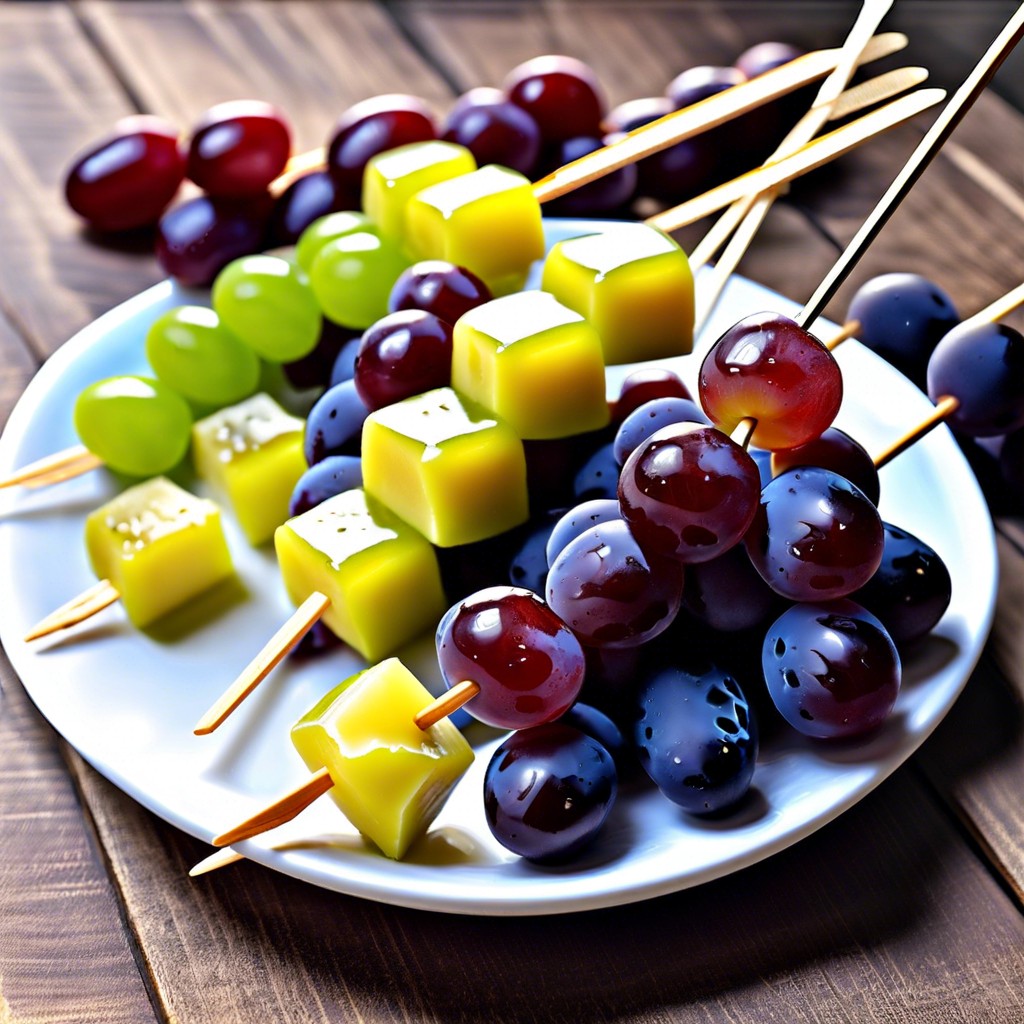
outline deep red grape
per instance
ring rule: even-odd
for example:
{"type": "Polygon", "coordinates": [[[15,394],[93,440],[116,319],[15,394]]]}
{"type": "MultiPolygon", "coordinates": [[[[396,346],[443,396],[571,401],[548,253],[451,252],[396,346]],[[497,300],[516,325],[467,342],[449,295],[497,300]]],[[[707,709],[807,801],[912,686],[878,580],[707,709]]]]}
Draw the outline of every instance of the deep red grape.
{"type": "Polygon", "coordinates": [[[359,209],[360,197],[358,192],[351,193],[339,188],[327,171],[320,170],[311,172],[293,181],[283,193],[276,198],[270,223],[268,244],[272,247],[294,244],[306,228],[316,220],[328,213],[359,209]]]}
{"type": "Polygon", "coordinates": [[[731,433],[742,419],[752,416],[758,422],[750,443],[769,451],[800,446],[823,433],[831,425],[839,409],[843,392],[842,374],[831,353],[817,339],[788,318],[774,313],[763,313],[745,318],[725,333],[710,350],[702,363],[699,376],[699,393],[702,406],[715,424],[726,433],[731,433]]]}
{"type": "Polygon", "coordinates": [[[552,143],[580,136],[600,137],[602,119],[606,106],[596,75],[588,65],[572,57],[556,55],[543,55],[524,62],[510,72],[503,83],[504,91],[512,102],[530,114],[539,127],[544,143],[552,143]]]}
{"type": "Polygon", "coordinates": [[[763,488],[761,500],[745,542],[752,563],[771,588],[784,597],[796,601],[827,600],[846,596],[869,581],[881,562],[884,539],[881,521],[876,508],[854,484],[829,470],[805,467],[781,473],[763,488]]]}
{"type": "Polygon", "coordinates": [[[398,94],[386,94],[364,100],[347,109],[335,126],[327,148],[327,169],[340,188],[357,193],[361,193],[363,173],[367,162],[378,153],[407,144],[432,140],[438,137],[434,117],[426,103],[418,97],[398,94]]]}
{"type": "Polygon", "coordinates": [[[853,736],[878,728],[891,711],[901,686],[901,664],[895,645],[879,619],[851,600],[842,600],[819,604],[798,604],[785,611],[767,632],[762,651],[763,668],[768,690],[778,710],[793,727],[805,735],[825,739],[853,736]]]}
{"type": "Polygon", "coordinates": [[[76,159],[65,179],[65,193],[68,203],[74,211],[100,231],[122,231],[155,224],[177,191],[185,174],[185,158],[179,147],[177,128],[160,118],[149,116],[135,116],[117,122],[112,135],[76,159]]]}
{"type": "Polygon", "coordinates": [[[741,541],[757,510],[761,487],[757,466],[742,447],[714,428],[697,423],[680,423],[662,429],[633,451],[625,463],[619,480],[619,500],[623,517],[642,548],[686,562],[702,562],[715,558],[741,541]]]}
{"type": "Polygon", "coordinates": [[[595,739],[572,727],[557,722],[514,733],[497,748],[487,768],[484,781],[484,811],[489,826],[497,841],[516,854],[540,862],[561,862],[576,855],[593,841],[613,806],[617,791],[617,775],[612,755],[595,739]]]}
{"type": "Polygon", "coordinates": [[[773,475],[801,466],[814,466],[831,470],[851,481],[877,506],[880,496],[880,487],[877,469],[871,457],[861,445],[842,430],[831,427],[820,436],[799,447],[776,452],[770,457],[773,475]]]}
{"type": "Polygon", "coordinates": [[[693,401],[691,393],[678,375],[672,371],[662,367],[652,366],[635,370],[626,377],[621,386],[619,396],[612,409],[612,422],[619,425],[634,409],[647,402],[664,398],[681,398],[693,401]]]}
{"type": "Polygon", "coordinates": [[[525,110],[508,100],[500,90],[483,87],[471,90],[459,98],[441,127],[441,138],[469,149],[480,166],[499,164],[532,178],[541,149],[541,133],[535,121],[525,110]]]}
{"type": "Polygon", "coordinates": [[[226,198],[244,198],[261,195],[285,167],[291,152],[291,130],[282,112],[269,103],[253,100],[238,100],[222,103],[208,109],[196,124],[188,147],[187,166],[188,177],[212,196],[226,198]]]}
{"type": "Polygon", "coordinates": [[[522,729],[557,719],[577,698],[583,679],[585,663],[581,644],[562,620],[535,593],[515,587],[491,587],[471,595],[448,610],[437,627],[436,646],[441,673],[449,687],[468,679],[480,686],[480,691],[465,707],[479,720],[499,728],[522,729]]]}
{"type": "Polygon", "coordinates": [[[356,360],[354,380],[357,391],[368,408],[372,410],[449,384],[451,379],[452,341],[452,327],[432,314],[418,310],[403,310],[382,317],[363,334],[356,360]]]}
{"type": "Polygon", "coordinates": [[[587,646],[630,647],[645,643],[668,627],[678,612],[682,589],[682,567],[676,561],[657,555],[649,556],[643,552],[625,522],[618,519],[590,528],[565,547],[548,573],[547,599],[552,608],[587,646]]]}
{"type": "Polygon", "coordinates": [[[400,275],[390,293],[388,306],[391,312],[409,309],[424,310],[453,326],[465,312],[492,299],[491,292],[483,281],[469,270],[441,260],[428,260],[413,264],[400,275]]]}

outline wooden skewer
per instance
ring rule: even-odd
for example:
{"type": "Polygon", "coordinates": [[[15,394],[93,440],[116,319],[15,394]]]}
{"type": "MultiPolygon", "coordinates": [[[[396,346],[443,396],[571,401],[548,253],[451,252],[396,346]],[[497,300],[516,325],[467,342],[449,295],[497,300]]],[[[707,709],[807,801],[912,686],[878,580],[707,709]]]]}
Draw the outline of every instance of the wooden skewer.
{"type": "Polygon", "coordinates": [[[880,469],[905,450],[928,433],[956,411],[960,404],[958,399],[952,396],[943,396],[937,403],[932,413],[910,431],[894,442],[873,459],[876,469],[880,469]]]}
{"type": "Polygon", "coordinates": [[[420,711],[414,717],[414,722],[420,730],[425,730],[453,713],[480,693],[480,685],[473,681],[467,680],[459,683],[449,689],[420,711]]]}
{"type": "Polygon", "coordinates": [[[823,343],[826,348],[831,351],[838,347],[841,343],[856,335],[860,330],[862,325],[860,321],[853,319],[845,323],[836,334],[823,343]]]}
{"type": "Polygon", "coordinates": [[[197,877],[241,861],[245,859],[242,855],[230,848],[222,848],[194,865],[188,872],[189,877],[197,877]]]}
{"type": "Polygon", "coordinates": [[[103,579],[96,584],[51,613],[33,627],[24,638],[26,643],[65,629],[84,621],[119,600],[121,596],[119,592],[109,580],[103,579]]]}
{"type": "Polygon", "coordinates": [[[202,717],[193,730],[196,735],[206,735],[218,728],[255,688],[279,663],[329,607],[330,599],[321,593],[314,591],[296,610],[271,638],[227,690],[202,717]]]}
{"type": "Polygon", "coordinates": [[[0,489],[16,485],[31,487],[38,487],[59,482],[80,475],[101,465],[102,461],[83,446],[74,446],[31,463],[0,480],[0,489]]]}
{"type": "Polygon", "coordinates": [[[983,324],[996,322],[1024,304],[1024,282],[959,325],[962,329],[965,325],[972,328],[983,324]]]}

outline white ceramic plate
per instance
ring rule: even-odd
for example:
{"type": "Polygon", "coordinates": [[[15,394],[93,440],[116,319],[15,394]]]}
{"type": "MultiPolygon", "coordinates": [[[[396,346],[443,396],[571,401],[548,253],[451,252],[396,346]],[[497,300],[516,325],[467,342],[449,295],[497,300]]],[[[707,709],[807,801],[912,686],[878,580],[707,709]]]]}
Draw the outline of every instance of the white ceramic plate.
{"type": "MultiPolygon", "coordinates": [[[[764,858],[814,831],[864,796],[913,753],[950,708],[976,661],[990,626],[995,596],[996,556],[988,511],[974,479],[947,429],[941,427],[882,471],[882,517],[918,535],[941,553],[954,579],[952,604],[933,637],[905,668],[904,684],[893,715],[883,729],[866,741],[829,746],[792,736],[763,744],[751,799],[731,818],[708,822],[689,817],[651,788],[624,794],[592,851],[571,866],[546,870],[512,856],[490,837],[482,812],[481,781],[494,739],[489,737],[430,832],[403,862],[390,861],[362,842],[328,799],[321,799],[287,826],[238,847],[248,858],[320,886],[398,905],[465,914],[521,915],[582,910],[640,900],[711,880],[764,858]]],[[[347,651],[281,667],[217,733],[202,739],[191,734],[195,721],[290,612],[271,550],[249,548],[232,522],[226,524],[242,587],[172,619],[158,636],[133,629],[116,606],[63,638],[28,646],[20,639],[32,623],[94,582],[81,543],[84,516],[118,490],[118,483],[103,470],[43,491],[0,495],[0,561],[7,579],[0,598],[0,637],[35,704],[67,740],[100,772],[155,813],[189,833],[208,840],[309,775],[289,743],[288,728],[330,687],[362,665],[347,651]]],[[[115,373],[145,372],[144,332],[157,313],[195,297],[165,282],[124,303],[81,331],[42,368],[15,409],[0,444],[0,473],[76,443],[70,415],[75,397],[87,383],[115,373]]],[[[894,370],[854,341],[837,349],[847,392],[839,421],[870,450],[879,450],[928,412],[928,400],[894,370]]],[[[704,338],[714,338],[742,316],[768,308],[792,315],[798,305],[739,277],[731,283],[704,338]]],[[[432,644],[429,640],[401,653],[413,669],[433,679],[432,644]]],[[[594,230],[595,224],[550,222],[552,240],[594,230]]],[[[692,385],[699,358],[689,356],[676,366],[692,385]]],[[[627,370],[610,373],[611,394],[627,370]]]]}

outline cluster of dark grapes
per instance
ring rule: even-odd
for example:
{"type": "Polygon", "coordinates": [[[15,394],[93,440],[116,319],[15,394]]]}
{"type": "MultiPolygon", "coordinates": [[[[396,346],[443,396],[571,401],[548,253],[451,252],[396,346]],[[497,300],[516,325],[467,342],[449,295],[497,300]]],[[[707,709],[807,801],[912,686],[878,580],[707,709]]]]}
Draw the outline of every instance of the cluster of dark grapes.
{"type": "MultiPolygon", "coordinates": [[[[130,117],[118,123],[110,136],[76,159],[67,175],[65,192],[69,205],[99,232],[118,232],[156,226],[156,252],[163,270],[186,285],[208,286],[223,267],[240,256],[294,243],[310,223],[330,212],[360,209],[363,170],[372,156],[401,145],[440,138],[466,146],[480,165],[496,162],[535,178],[599,148],[621,133],[736,84],[797,56],[800,52],[784,44],[770,43],[748,49],[732,68],[700,67],[681,73],[661,98],[629,102],[608,112],[595,72],[578,59],[552,55],[530,60],[512,70],[501,88],[474,88],[459,98],[440,123],[424,100],[410,95],[382,95],[357,103],[342,114],[326,144],[324,165],[288,180],[280,177],[289,165],[293,132],[284,114],[271,104],[253,100],[229,101],[206,110],[188,136],[181,136],[176,126],[156,116],[130,117]],[[187,177],[204,192],[169,206],[187,177]]],[[[551,204],[551,215],[627,216],[633,199],[644,196],[675,203],[730,175],[740,161],[747,170],[766,154],[786,122],[780,107],[766,107],[736,122],[622,169],[551,204]]]]}

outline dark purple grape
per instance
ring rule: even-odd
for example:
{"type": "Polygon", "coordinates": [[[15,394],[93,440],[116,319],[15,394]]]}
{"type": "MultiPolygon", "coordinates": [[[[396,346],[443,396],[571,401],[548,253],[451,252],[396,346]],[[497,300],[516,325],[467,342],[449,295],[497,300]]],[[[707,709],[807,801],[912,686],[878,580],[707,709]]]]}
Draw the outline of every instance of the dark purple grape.
{"type": "Polygon", "coordinates": [[[294,244],[309,225],[327,213],[359,209],[360,197],[358,192],[349,192],[339,188],[327,171],[320,170],[308,173],[292,182],[275,201],[269,227],[269,246],[274,247],[294,244]]]}
{"type": "MultiPolygon", "coordinates": [[[[560,217],[604,217],[617,214],[633,199],[637,187],[638,173],[635,164],[628,164],[545,204],[545,215],[560,217]]],[[[544,171],[551,171],[603,148],[605,143],[599,137],[577,136],[552,145],[545,153],[544,171]]]]}
{"type": "Polygon", "coordinates": [[[785,611],[768,631],[763,645],[762,662],[769,693],[782,716],[796,729],[805,735],[825,739],[858,735],[878,727],[890,713],[898,695],[901,678],[900,660],[895,645],[879,619],[851,600],[843,600],[817,604],[798,604],[785,611]]]}
{"type": "Polygon", "coordinates": [[[611,755],[620,779],[635,765],[636,760],[631,747],[617,724],[607,714],[595,707],[578,701],[558,719],[558,723],[576,729],[595,740],[611,755]]]}
{"type": "Polygon", "coordinates": [[[740,84],[746,80],[746,76],[735,67],[701,65],[684,70],[671,81],[666,89],[666,94],[675,109],[679,110],[740,84]]]}
{"type": "Polygon", "coordinates": [[[867,583],[880,564],[884,541],[881,520],[875,507],[855,485],[829,470],[806,467],[784,472],[763,488],[760,504],[744,542],[752,563],[770,587],[782,596],[794,601],[827,600],[846,596],[867,583]]]}
{"type": "Polygon", "coordinates": [[[289,516],[299,515],[317,506],[327,499],[336,495],[362,486],[362,474],[361,459],[355,456],[335,455],[326,458],[307,469],[298,480],[292,492],[289,505],[289,516]]]}
{"type": "Polygon", "coordinates": [[[626,101],[612,109],[605,118],[604,125],[609,133],[627,133],[652,122],[673,112],[675,108],[672,102],[667,96],[638,98],[626,101]]]}
{"type": "Polygon", "coordinates": [[[607,715],[623,729],[631,729],[635,711],[635,698],[645,647],[623,648],[615,649],[609,648],[585,647],[586,671],[580,700],[597,708],[607,715]]]}
{"type": "Polygon", "coordinates": [[[974,325],[966,323],[952,329],[937,345],[928,361],[927,378],[928,395],[936,404],[943,397],[954,396],[960,404],[946,421],[953,430],[976,437],[1003,435],[1024,427],[1024,335],[1008,325],[989,323],[974,325]]]}
{"type": "Polygon", "coordinates": [[[747,793],[753,776],[758,748],[757,730],[746,698],[734,677],[710,663],[696,673],[672,666],[657,672],[642,684],[638,697],[640,716],[633,731],[640,762],[664,796],[691,813],[702,814],[720,811],[733,805],[747,793]]]}
{"type": "Polygon", "coordinates": [[[223,198],[242,199],[261,195],[286,166],[291,151],[291,130],[282,112],[269,103],[253,100],[238,100],[222,103],[208,109],[195,125],[188,147],[187,176],[210,196],[223,198]]]}
{"type": "MultiPolygon", "coordinates": [[[[710,131],[701,135],[681,141],[638,162],[636,194],[666,203],[677,203],[699,194],[711,186],[718,175],[720,160],[710,131]]],[[[610,136],[608,142],[615,141],[610,136]]]]}
{"type": "Polygon", "coordinates": [[[741,53],[734,64],[746,79],[751,79],[802,56],[805,51],[789,43],[772,41],[766,41],[750,47],[741,53]]]}
{"type": "MultiPolygon", "coordinates": [[[[340,348],[332,368],[328,387],[333,387],[338,384],[354,378],[356,360],[361,342],[361,334],[344,343],[340,348]]],[[[329,322],[325,317],[325,323],[329,322]]]]}
{"type": "Polygon", "coordinates": [[[688,566],[684,581],[683,607],[689,614],[714,630],[731,633],[752,628],[780,612],[782,600],[765,582],[754,568],[743,545],[737,545],[714,559],[688,566]]]}
{"type": "Polygon", "coordinates": [[[566,711],[577,699],[584,675],[585,663],[582,647],[569,628],[535,593],[519,588],[496,585],[473,594],[449,608],[437,628],[436,646],[440,670],[448,688],[470,679],[481,688],[466,707],[476,719],[500,728],[522,729],[552,721],[566,711]]]}
{"type": "Polygon", "coordinates": [[[944,562],[931,547],[911,534],[889,524],[884,524],[884,547],[880,566],[868,583],[850,595],[852,599],[879,618],[899,648],[923,638],[937,625],[950,603],[952,587],[950,574],[944,562]]]}
{"type": "Polygon", "coordinates": [[[470,90],[459,98],[441,128],[441,138],[465,147],[472,153],[479,166],[499,164],[532,178],[541,148],[541,135],[539,127],[529,113],[507,99],[501,90],[483,87],[470,90]]]}
{"type": "Polygon", "coordinates": [[[612,422],[619,425],[638,407],[651,401],[670,398],[680,398],[692,401],[693,397],[687,387],[676,373],[665,368],[654,366],[635,370],[626,377],[621,386],[618,398],[612,410],[612,422]]]}
{"type": "Polygon", "coordinates": [[[576,729],[556,722],[513,733],[497,749],[487,767],[484,783],[484,808],[488,824],[497,841],[514,853],[536,862],[559,862],[572,858],[593,841],[609,814],[617,793],[617,774],[612,756],[598,741],[576,729]]]}
{"type": "Polygon", "coordinates": [[[357,391],[368,408],[374,410],[393,403],[449,384],[451,380],[452,340],[452,327],[432,314],[418,310],[404,310],[384,316],[363,333],[356,361],[354,380],[357,391]]]}
{"type": "Polygon", "coordinates": [[[558,55],[543,55],[516,66],[508,75],[503,84],[504,91],[512,102],[526,111],[536,123],[546,144],[580,136],[599,137],[605,103],[597,78],[592,69],[581,61],[571,57],[558,55]]]}
{"type": "Polygon", "coordinates": [[[303,635],[296,646],[289,653],[289,658],[302,661],[315,657],[333,650],[341,646],[342,642],[338,636],[328,627],[323,622],[318,620],[303,635]]]}
{"type": "Polygon", "coordinates": [[[647,642],[668,627],[678,611],[682,593],[682,568],[677,562],[660,556],[649,556],[642,551],[624,521],[616,520],[590,528],[565,547],[549,570],[546,595],[551,607],[587,646],[630,647],[647,642]]]}
{"type": "Polygon", "coordinates": [[[360,334],[326,319],[322,318],[321,334],[315,347],[310,353],[298,360],[282,365],[283,372],[291,385],[299,389],[324,388],[335,383],[332,379],[333,369],[343,349],[353,344],[358,348],[360,334]]]}
{"type": "Polygon", "coordinates": [[[904,273],[890,273],[873,278],[860,287],[854,295],[847,312],[847,319],[859,321],[858,340],[880,355],[921,388],[925,389],[928,360],[933,350],[942,337],[960,322],[956,309],[947,294],[935,284],[916,274],[904,273]]]}
{"type": "Polygon", "coordinates": [[[573,484],[573,492],[577,502],[600,498],[617,499],[617,493],[619,473],[619,464],[615,458],[612,444],[608,443],[599,448],[589,457],[576,474],[573,484]]]}
{"type": "Polygon", "coordinates": [[[709,420],[701,408],[689,398],[667,397],[645,402],[628,414],[619,427],[613,443],[613,452],[617,465],[622,466],[636,448],[643,444],[657,431],[677,423],[687,423],[710,424],[709,420]]]}
{"type": "Polygon", "coordinates": [[[390,293],[388,307],[391,312],[413,309],[426,311],[453,326],[465,312],[491,300],[492,296],[486,284],[469,270],[441,260],[428,260],[413,264],[400,275],[390,293]]]}
{"type": "Polygon", "coordinates": [[[849,435],[837,428],[831,427],[820,436],[799,447],[779,451],[771,455],[771,468],[773,475],[802,466],[810,466],[828,469],[844,477],[857,486],[877,506],[880,496],[880,488],[878,472],[871,457],[863,447],[849,435]]]}
{"type": "Polygon", "coordinates": [[[423,100],[410,95],[388,94],[369,98],[350,107],[337,122],[327,148],[327,169],[339,186],[349,192],[361,192],[363,173],[367,162],[378,153],[411,143],[434,140],[437,136],[433,114],[423,100]]]}
{"type": "Polygon", "coordinates": [[[509,564],[508,578],[513,586],[539,593],[544,593],[548,569],[546,550],[552,527],[553,514],[549,514],[544,520],[530,529],[518,547],[509,564]]]}
{"type": "Polygon", "coordinates": [[[345,449],[358,435],[369,411],[358,394],[353,381],[347,381],[328,389],[312,408],[307,418],[304,439],[304,452],[307,463],[312,466],[332,455],[343,454],[345,449]]]}
{"type": "Polygon", "coordinates": [[[634,450],[623,467],[619,483],[619,501],[623,517],[643,550],[673,557],[685,563],[709,561],[740,542],[754,518],[761,490],[759,473],[755,463],[742,447],[713,427],[684,422],[661,429],[634,450]]]}
{"type": "Polygon", "coordinates": [[[76,158],[65,179],[65,196],[71,208],[99,231],[124,231],[155,224],[178,190],[185,174],[185,159],[178,144],[178,132],[172,124],[153,116],[134,116],[117,121],[111,136],[76,158]]]}
{"type": "Polygon", "coordinates": [[[159,221],[156,245],[157,260],[164,271],[184,285],[198,287],[208,286],[221,270],[234,259],[257,252],[263,247],[269,206],[261,201],[234,202],[198,196],[169,209],[159,221]]]}
{"type": "Polygon", "coordinates": [[[587,530],[597,525],[622,518],[618,501],[611,499],[591,499],[569,510],[551,527],[546,545],[546,564],[549,568],[568,544],[587,530]]]}

